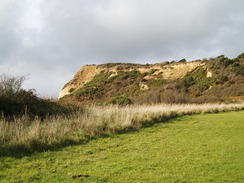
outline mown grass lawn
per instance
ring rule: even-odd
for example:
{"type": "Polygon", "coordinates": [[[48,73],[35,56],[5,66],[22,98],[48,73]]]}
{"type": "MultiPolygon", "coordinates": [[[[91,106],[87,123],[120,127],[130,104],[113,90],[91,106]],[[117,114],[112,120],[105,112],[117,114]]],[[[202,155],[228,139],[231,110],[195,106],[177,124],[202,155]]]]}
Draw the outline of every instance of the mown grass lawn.
{"type": "Polygon", "coordinates": [[[0,182],[61,182],[113,182],[117,183],[130,182],[145,182],[145,183],[158,182],[244,182],[244,111],[237,112],[229,112],[214,114],[205,114],[179,117],[171,120],[167,123],[158,123],[151,127],[142,129],[139,131],[93,140],[86,144],[68,147],[55,151],[51,151],[43,153],[37,153],[30,156],[20,158],[12,157],[0,157],[0,182]],[[89,175],[89,177],[82,177],[75,179],[71,177],[77,175],[89,175]]]}

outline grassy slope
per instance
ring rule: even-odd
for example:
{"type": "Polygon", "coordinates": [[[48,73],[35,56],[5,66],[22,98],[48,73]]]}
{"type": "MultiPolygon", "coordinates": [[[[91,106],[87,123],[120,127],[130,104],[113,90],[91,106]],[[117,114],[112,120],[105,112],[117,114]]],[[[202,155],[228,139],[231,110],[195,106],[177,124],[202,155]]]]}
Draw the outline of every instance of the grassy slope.
{"type": "Polygon", "coordinates": [[[20,159],[9,157],[0,157],[0,182],[105,182],[242,182],[244,179],[244,154],[243,150],[244,138],[244,111],[214,114],[187,116],[180,117],[172,120],[168,123],[155,124],[153,127],[141,129],[140,131],[95,140],[83,145],[69,147],[55,152],[37,153],[30,157],[25,157],[20,159]],[[91,176],[87,178],[71,179],[73,175],[80,174],[87,174],[91,176]]]}

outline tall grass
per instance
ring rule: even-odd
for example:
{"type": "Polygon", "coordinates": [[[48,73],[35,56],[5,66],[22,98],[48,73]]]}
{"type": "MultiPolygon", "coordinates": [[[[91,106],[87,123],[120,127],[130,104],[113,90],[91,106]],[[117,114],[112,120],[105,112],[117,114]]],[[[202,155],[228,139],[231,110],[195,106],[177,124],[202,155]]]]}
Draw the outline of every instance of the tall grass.
{"type": "Polygon", "coordinates": [[[178,105],[174,104],[140,105],[134,105],[121,107],[116,105],[106,106],[88,106],[83,110],[68,116],[50,116],[43,120],[42,120],[37,117],[33,120],[29,119],[26,115],[20,118],[15,118],[12,122],[2,119],[0,121],[0,154],[11,154],[17,152],[31,152],[47,150],[62,146],[76,143],[80,143],[89,139],[137,129],[158,122],[162,122],[174,117],[190,114],[207,113],[213,113],[225,111],[239,110],[244,109],[244,103],[240,104],[200,104],[202,105],[192,104],[178,105]]]}

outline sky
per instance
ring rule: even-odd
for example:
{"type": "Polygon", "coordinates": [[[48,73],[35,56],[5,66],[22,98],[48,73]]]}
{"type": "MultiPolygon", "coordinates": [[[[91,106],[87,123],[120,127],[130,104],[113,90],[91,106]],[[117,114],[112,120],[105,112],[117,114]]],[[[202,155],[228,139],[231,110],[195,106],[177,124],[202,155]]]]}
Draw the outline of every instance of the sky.
{"type": "Polygon", "coordinates": [[[60,91],[67,82],[72,79],[75,74],[83,65],[92,64],[99,64],[111,62],[148,63],[177,60],[184,58],[191,60],[215,57],[223,54],[229,58],[233,58],[244,52],[244,0],[0,0],[0,73],[9,73],[15,75],[29,75],[23,86],[26,90],[34,88],[40,97],[50,97],[57,98],[60,91]]]}

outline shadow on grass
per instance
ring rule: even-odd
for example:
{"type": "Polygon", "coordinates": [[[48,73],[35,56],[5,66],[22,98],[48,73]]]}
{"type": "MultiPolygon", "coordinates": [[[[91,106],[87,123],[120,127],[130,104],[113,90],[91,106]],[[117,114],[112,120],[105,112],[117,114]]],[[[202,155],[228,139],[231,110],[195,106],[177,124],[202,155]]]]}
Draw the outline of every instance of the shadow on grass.
{"type": "Polygon", "coordinates": [[[35,153],[37,152],[56,151],[60,150],[62,148],[73,145],[79,145],[84,144],[95,138],[90,138],[89,140],[88,138],[86,139],[75,140],[71,139],[66,139],[62,141],[53,143],[51,144],[44,143],[36,140],[33,140],[30,145],[26,145],[24,144],[18,145],[0,146],[0,157],[10,157],[21,158],[26,156],[30,156],[35,153]]]}

